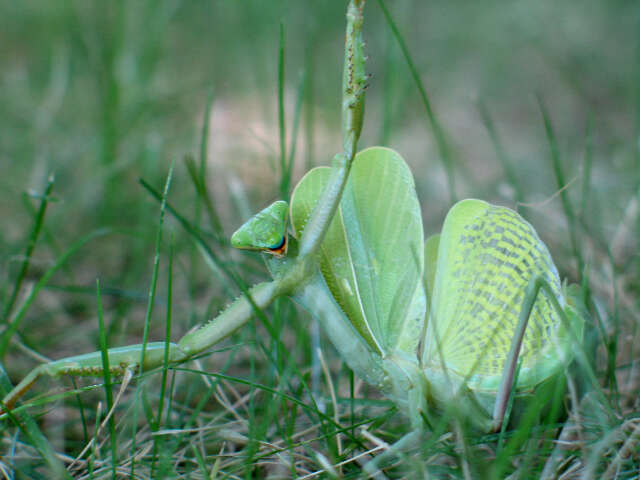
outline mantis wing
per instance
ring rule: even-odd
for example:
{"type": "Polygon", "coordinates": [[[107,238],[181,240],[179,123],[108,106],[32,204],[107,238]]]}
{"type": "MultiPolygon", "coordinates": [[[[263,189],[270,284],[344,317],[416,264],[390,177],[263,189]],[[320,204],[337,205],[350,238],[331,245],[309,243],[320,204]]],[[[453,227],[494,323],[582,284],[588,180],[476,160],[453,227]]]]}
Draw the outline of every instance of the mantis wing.
{"type": "MultiPolygon", "coordinates": [[[[423,241],[421,214],[411,173],[404,161],[395,151],[386,148],[374,147],[360,152],[355,158],[341,202],[320,249],[320,265],[323,276],[334,297],[354,327],[368,344],[381,355],[396,350],[415,354],[424,319],[425,301],[422,285],[423,241]]],[[[328,179],[330,168],[312,169],[298,184],[291,199],[291,219],[295,233],[299,237],[328,179]]]]}
{"type": "MultiPolygon", "coordinates": [[[[437,249],[437,261],[422,365],[435,372],[445,366],[447,371],[467,380],[467,385],[474,390],[495,391],[499,385],[528,283],[536,275],[542,275],[550,286],[560,305],[564,308],[565,303],[558,272],[546,247],[530,224],[513,211],[477,200],[465,200],[455,204],[447,215],[437,249]]],[[[536,299],[525,334],[520,355],[521,366],[518,381],[519,390],[532,387],[556,372],[562,367],[569,342],[560,318],[546,295],[541,294],[536,299]]]]}

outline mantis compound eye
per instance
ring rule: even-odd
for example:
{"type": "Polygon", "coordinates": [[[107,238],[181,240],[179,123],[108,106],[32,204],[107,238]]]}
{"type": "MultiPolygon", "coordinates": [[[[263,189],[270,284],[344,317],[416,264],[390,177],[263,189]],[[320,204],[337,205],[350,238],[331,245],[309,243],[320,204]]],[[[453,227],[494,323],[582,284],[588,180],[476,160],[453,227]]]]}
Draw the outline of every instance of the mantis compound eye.
{"type": "Polygon", "coordinates": [[[271,247],[265,250],[265,251],[274,255],[275,257],[280,258],[286,256],[288,244],[287,239],[286,233],[282,238],[281,242],[277,245],[271,247]]]}

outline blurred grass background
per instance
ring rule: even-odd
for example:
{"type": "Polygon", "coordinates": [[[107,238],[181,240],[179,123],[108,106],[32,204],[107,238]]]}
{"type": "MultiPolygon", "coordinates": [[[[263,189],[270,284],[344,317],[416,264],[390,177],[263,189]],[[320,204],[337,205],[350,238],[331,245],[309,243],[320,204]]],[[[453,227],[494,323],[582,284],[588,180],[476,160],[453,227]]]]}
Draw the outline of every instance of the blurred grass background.
{"type": "MultiPolygon", "coordinates": [[[[28,290],[74,241],[99,228],[110,227],[114,233],[89,241],[51,279],[29,309],[3,362],[14,382],[37,364],[33,351],[53,359],[97,349],[95,280],[100,277],[109,345],[127,345],[141,340],[153,261],[159,205],[138,182],[140,176],[160,190],[172,161],[177,162],[169,202],[206,232],[213,248],[251,283],[267,276],[258,258],[233,252],[215,237],[216,224],[206,215],[204,197],[193,188],[184,158],[192,157],[203,176],[225,236],[279,194],[278,59],[281,24],[284,32],[287,154],[295,143],[294,183],[312,165],[327,164],[340,147],[339,117],[345,2],[241,1],[0,2],[0,298],[5,324],[18,307],[8,307],[23,264],[48,176],[55,174],[52,197],[16,303],[19,307],[28,290]]],[[[479,2],[433,0],[386,2],[411,55],[444,134],[454,175],[456,198],[477,197],[516,208],[532,222],[550,249],[562,276],[580,282],[580,261],[586,263],[595,306],[601,317],[605,336],[600,352],[601,367],[619,380],[617,411],[622,417],[638,411],[636,352],[640,281],[638,252],[640,165],[640,9],[636,2],[619,0],[479,2]],[[552,153],[556,151],[565,181],[559,182],[552,153]],[[564,192],[573,206],[568,220],[560,192],[564,192]],[[546,129],[540,106],[546,109],[554,138],[546,129]]],[[[379,143],[396,149],[412,167],[422,203],[426,234],[437,232],[452,199],[438,146],[404,57],[377,2],[370,0],[365,13],[365,36],[371,76],[361,148],[379,143]]],[[[212,316],[238,293],[226,279],[205,265],[191,238],[168,218],[169,231],[176,235],[173,277],[173,339],[212,316]]],[[[316,361],[312,347],[317,341],[305,315],[284,301],[270,311],[302,372],[316,361]]],[[[234,366],[237,376],[266,384],[265,377],[253,377],[272,342],[254,325],[230,343],[244,345],[234,366]],[[250,347],[263,340],[265,351],[250,347]]],[[[56,449],[77,453],[82,436],[75,411],[62,414],[59,406],[40,421],[56,449]]],[[[160,269],[160,290],[152,324],[152,339],[163,338],[169,234],[165,232],[160,269]]],[[[227,356],[213,355],[206,370],[217,371],[227,356]]],[[[5,449],[14,430],[5,425],[5,449]]]]}

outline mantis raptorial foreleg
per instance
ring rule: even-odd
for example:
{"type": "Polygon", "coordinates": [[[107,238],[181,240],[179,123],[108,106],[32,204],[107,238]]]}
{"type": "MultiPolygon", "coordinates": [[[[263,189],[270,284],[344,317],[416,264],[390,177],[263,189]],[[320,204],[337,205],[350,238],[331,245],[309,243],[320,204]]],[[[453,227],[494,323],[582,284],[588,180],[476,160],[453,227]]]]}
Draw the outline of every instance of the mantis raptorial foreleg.
{"type": "MultiPolygon", "coordinates": [[[[33,370],[4,398],[2,403],[4,408],[12,408],[17,400],[29,389],[38,378],[45,376],[56,378],[64,375],[87,376],[100,376],[103,371],[101,352],[90,353],[67,358],[40,365],[33,370]]],[[[115,376],[122,376],[128,370],[138,370],[143,345],[132,345],[130,346],[109,349],[110,373],[115,376]]],[[[182,362],[186,357],[177,344],[172,343],[154,342],[146,345],[143,371],[159,367],[163,364],[165,348],[169,348],[169,363],[182,362]]]]}
{"type": "MultiPolygon", "coordinates": [[[[254,286],[244,295],[235,300],[226,310],[202,327],[186,335],[176,344],[169,344],[168,361],[172,363],[184,362],[227,337],[250,320],[255,311],[266,307],[276,298],[283,295],[304,295],[305,288],[319,277],[315,254],[321,244],[341,198],[357,148],[364,112],[364,92],[365,86],[363,42],[361,34],[364,0],[350,0],[347,10],[347,30],[345,48],[342,113],[343,153],[336,155],[332,167],[331,178],[321,199],[311,216],[308,229],[304,231],[300,240],[300,254],[285,257],[272,269],[274,280],[254,286]]],[[[101,352],[94,352],[41,365],[28,374],[3,400],[3,409],[12,408],[16,402],[40,376],[56,377],[67,374],[100,376],[102,369],[101,352]]],[[[144,365],[140,365],[143,345],[109,349],[107,353],[113,375],[122,375],[126,370],[139,371],[160,367],[164,364],[165,343],[149,343],[144,351],[144,365]]]]}

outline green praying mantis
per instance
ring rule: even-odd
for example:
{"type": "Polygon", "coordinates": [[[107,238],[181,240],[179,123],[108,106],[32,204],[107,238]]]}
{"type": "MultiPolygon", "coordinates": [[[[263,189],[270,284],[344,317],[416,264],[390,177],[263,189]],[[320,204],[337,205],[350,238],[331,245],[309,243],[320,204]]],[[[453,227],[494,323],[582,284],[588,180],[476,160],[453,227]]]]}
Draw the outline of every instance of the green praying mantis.
{"type": "MultiPolygon", "coordinates": [[[[364,1],[352,0],[348,4],[343,91],[343,152],[335,156],[331,167],[318,167],[307,173],[297,185],[289,202],[277,201],[244,224],[231,238],[233,247],[262,251],[273,280],[255,285],[211,321],[168,346],[162,342],[108,349],[111,375],[145,371],[165,365],[185,362],[216,344],[250,321],[256,309],[263,309],[280,296],[290,296],[319,322],[343,359],[357,375],[386,394],[410,420],[411,432],[398,443],[398,448],[414,442],[427,423],[433,425],[452,402],[475,429],[492,432],[502,427],[510,397],[517,403],[535,400],[538,390],[563,376],[583,337],[584,319],[578,287],[562,285],[552,258],[532,226],[514,211],[478,200],[465,200],[454,205],[447,216],[441,233],[424,240],[421,214],[412,174],[401,156],[389,148],[371,147],[355,155],[363,121],[366,81],[361,33],[364,1]]],[[[26,376],[2,401],[4,410],[10,410],[40,376],[102,375],[103,364],[100,351],[42,364],[26,376]]]]}

